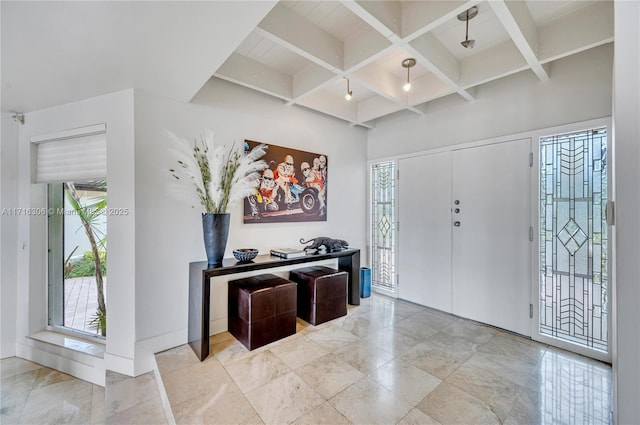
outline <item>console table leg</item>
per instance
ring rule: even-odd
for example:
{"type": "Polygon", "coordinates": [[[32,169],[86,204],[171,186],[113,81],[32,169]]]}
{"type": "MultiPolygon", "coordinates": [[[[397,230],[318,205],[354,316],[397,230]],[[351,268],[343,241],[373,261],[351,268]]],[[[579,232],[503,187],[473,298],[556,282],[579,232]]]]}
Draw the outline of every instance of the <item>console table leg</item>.
{"type": "Polygon", "coordinates": [[[348,303],[351,305],[360,305],[360,275],[359,271],[360,267],[360,252],[358,251],[351,255],[338,258],[338,268],[343,271],[345,271],[349,274],[348,279],[348,303]]]}
{"type": "Polygon", "coordinates": [[[188,323],[188,342],[200,361],[204,360],[209,354],[210,290],[210,278],[206,277],[201,268],[198,270],[190,270],[189,277],[189,300],[188,323]]]}

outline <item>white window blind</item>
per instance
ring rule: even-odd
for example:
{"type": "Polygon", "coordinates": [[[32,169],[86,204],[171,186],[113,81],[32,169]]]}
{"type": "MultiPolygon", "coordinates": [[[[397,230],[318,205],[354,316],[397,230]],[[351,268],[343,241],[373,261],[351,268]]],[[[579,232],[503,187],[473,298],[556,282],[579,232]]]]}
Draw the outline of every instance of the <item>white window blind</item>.
{"type": "Polygon", "coordinates": [[[106,178],[107,169],[106,136],[106,124],[99,124],[91,126],[75,129],[49,135],[33,137],[31,142],[37,145],[36,176],[36,183],[54,183],[70,181],[82,181],[106,178]]]}

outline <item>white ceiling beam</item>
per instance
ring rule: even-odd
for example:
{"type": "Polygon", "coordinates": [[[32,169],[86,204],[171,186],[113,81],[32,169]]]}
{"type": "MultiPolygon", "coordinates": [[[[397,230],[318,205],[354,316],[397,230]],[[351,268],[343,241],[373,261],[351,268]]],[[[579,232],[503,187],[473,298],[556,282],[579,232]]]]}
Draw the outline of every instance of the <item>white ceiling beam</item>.
{"type": "Polygon", "coordinates": [[[544,63],[562,58],[613,41],[614,37],[613,2],[607,1],[598,1],[577,11],[570,15],[556,19],[547,25],[538,29],[539,51],[539,60],[544,63]]]}
{"type": "Polygon", "coordinates": [[[480,54],[473,55],[463,59],[460,63],[461,74],[460,79],[460,84],[466,88],[475,86],[504,77],[529,68],[523,57],[512,41],[508,40],[500,44],[485,50],[480,54]]]}
{"type": "Polygon", "coordinates": [[[395,112],[408,109],[405,107],[389,101],[378,96],[372,96],[358,103],[357,108],[357,117],[359,122],[367,122],[381,117],[395,112]]]}
{"type": "Polygon", "coordinates": [[[398,105],[406,105],[406,93],[401,89],[404,82],[380,67],[370,63],[370,65],[357,71],[350,76],[352,78],[369,90],[398,105]]]}
{"type": "Polygon", "coordinates": [[[361,67],[373,57],[383,52],[393,44],[390,41],[378,32],[370,28],[361,31],[344,41],[344,70],[348,70],[361,67]]]}
{"type": "Polygon", "coordinates": [[[458,16],[458,14],[479,3],[479,0],[468,1],[450,0],[442,0],[438,1],[414,1],[402,2],[402,37],[405,42],[412,40],[432,30],[446,22],[458,16]]]}
{"type": "Polygon", "coordinates": [[[340,73],[343,69],[344,48],[343,43],[305,18],[297,14],[291,9],[278,3],[262,21],[257,28],[263,36],[287,48],[297,54],[329,70],[340,73]]]}
{"type": "Polygon", "coordinates": [[[288,104],[296,103],[302,98],[311,94],[319,89],[321,89],[324,84],[335,80],[337,78],[341,78],[334,73],[318,66],[314,64],[311,64],[293,77],[293,94],[291,102],[288,104]]]}
{"type": "MultiPolygon", "coordinates": [[[[432,73],[428,73],[423,76],[412,81],[412,88],[409,93],[408,100],[409,105],[415,106],[423,103],[429,101],[455,93],[450,86],[432,73]]],[[[417,110],[422,114],[424,112],[417,110]]]]}
{"type": "Polygon", "coordinates": [[[460,67],[459,62],[442,44],[433,34],[427,33],[414,40],[407,45],[407,50],[413,55],[419,63],[429,69],[435,75],[447,84],[452,90],[456,92],[465,99],[470,101],[474,99],[472,95],[460,85],[460,67]]]}
{"type": "Polygon", "coordinates": [[[339,97],[324,91],[319,91],[302,99],[298,104],[299,105],[316,110],[328,115],[347,121],[354,123],[357,122],[357,103],[346,101],[343,97],[339,97]]]}
{"type": "Polygon", "coordinates": [[[216,72],[213,76],[283,99],[290,100],[293,94],[293,80],[291,76],[254,60],[238,54],[233,53],[216,72]]]}
{"type": "Polygon", "coordinates": [[[378,32],[391,41],[396,42],[400,40],[401,36],[402,6],[402,2],[392,1],[367,1],[347,0],[341,2],[344,6],[378,32]]]}
{"type": "Polygon", "coordinates": [[[525,3],[521,1],[512,1],[496,0],[488,2],[491,7],[531,69],[541,81],[547,81],[550,77],[540,63],[537,56],[538,48],[538,43],[537,28],[529,10],[525,3]]]}

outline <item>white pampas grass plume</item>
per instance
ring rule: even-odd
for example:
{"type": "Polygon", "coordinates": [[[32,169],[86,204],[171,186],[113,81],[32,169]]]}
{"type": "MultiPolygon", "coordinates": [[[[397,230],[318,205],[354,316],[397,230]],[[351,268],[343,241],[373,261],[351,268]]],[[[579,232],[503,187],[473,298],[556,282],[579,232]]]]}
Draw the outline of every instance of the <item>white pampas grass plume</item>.
{"type": "Polygon", "coordinates": [[[254,190],[259,185],[260,172],[268,167],[268,164],[262,160],[257,161],[251,158],[260,158],[266,153],[266,145],[259,145],[245,156],[241,158],[239,165],[234,174],[229,196],[228,209],[240,200],[253,194],[254,190]]]}
{"type": "Polygon", "coordinates": [[[234,204],[253,193],[259,182],[260,172],[268,167],[265,161],[259,160],[266,152],[267,146],[263,144],[256,147],[246,154],[234,146],[227,150],[225,146],[214,146],[213,133],[209,129],[201,136],[200,143],[196,142],[191,148],[187,141],[179,138],[169,131],[167,133],[176,146],[170,150],[176,156],[178,165],[170,171],[177,180],[187,180],[193,183],[197,197],[207,213],[225,213],[234,204]]]}
{"type": "Polygon", "coordinates": [[[191,201],[200,200],[198,194],[198,189],[203,192],[204,186],[197,162],[193,154],[193,148],[187,140],[180,138],[170,131],[165,129],[172,144],[168,151],[177,159],[177,165],[169,171],[176,180],[169,187],[171,192],[180,198],[191,201]],[[178,180],[185,180],[193,185],[192,190],[187,190],[186,184],[176,184],[178,180]]]}

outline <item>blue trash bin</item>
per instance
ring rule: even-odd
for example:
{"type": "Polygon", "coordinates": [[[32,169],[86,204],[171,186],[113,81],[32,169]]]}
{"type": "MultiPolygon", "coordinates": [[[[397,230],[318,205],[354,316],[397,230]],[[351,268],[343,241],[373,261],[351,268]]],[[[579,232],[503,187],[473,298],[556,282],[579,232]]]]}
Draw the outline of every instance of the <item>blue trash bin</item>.
{"type": "Polygon", "coordinates": [[[360,270],[360,297],[363,298],[369,297],[371,294],[371,269],[363,266],[360,270]]]}

